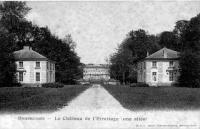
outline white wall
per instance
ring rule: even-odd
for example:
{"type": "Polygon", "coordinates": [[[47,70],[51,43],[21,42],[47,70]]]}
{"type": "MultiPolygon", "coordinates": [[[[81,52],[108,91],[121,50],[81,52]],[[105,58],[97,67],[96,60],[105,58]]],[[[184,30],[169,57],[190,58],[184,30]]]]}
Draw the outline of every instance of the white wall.
{"type": "Polygon", "coordinates": [[[85,69],[84,67],[83,75],[83,79],[86,80],[91,80],[89,79],[94,80],[92,79],[96,80],[101,79],[109,80],[110,79],[109,70],[108,68],[104,68],[94,67],[86,67],[85,69]]]}
{"type": "MultiPolygon", "coordinates": [[[[25,71],[23,75],[24,76],[23,80],[24,81],[20,83],[32,83],[30,84],[36,83],[40,83],[55,82],[55,68],[53,69],[49,70],[47,70],[47,65],[46,67],[47,62],[46,64],[47,61],[39,61],[40,63],[40,68],[36,68],[36,61],[23,61],[23,69],[19,68],[19,61],[16,61],[17,69],[19,71],[25,71]],[[51,81],[47,81],[50,80],[47,75],[48,75],[47,72],[50,72],[51,70],[53,75],[52,76],[51,81]],[[36,81],[36,72],[39,72],[40,74],[40,81],[36,81]]],[[[54,66],[55,67],[55,64],[54,66]]],[[[18,74],[17,75],[18,77],[18,74]]]]}
{"type": "MultiPolygon", "coordinates": [[[[169,67],[169,61],[172,61],[170,60],[154,60],[157,61],[157,67],[155,68],[152,67],[152,60],[145,60],[147,61],[139,62],[138,65],[138,69],[137,74],[138,72],[137,78],[138,82],[145,82],[149,84],[150,85],[157,85],[162,86],[171,85],[171,83],[176,82],[178,78],[179,74],[179,72],[176,74],[175,81],[169,81],[169,71],[168,73],[169,67]],[[152,73],[155,72],[156,72],[157,78],[156,76],[157,80],[155,81],[153,81],[152,73]],[[144,67],[140,67],[144,65],[144,62],[147,62],[145,63],[146,69],[144,67]]],[[[172,60],[174,61],[174,65],[175,69],[178,69],[179,67],[179,61],[177,60],[172,60]]]]}

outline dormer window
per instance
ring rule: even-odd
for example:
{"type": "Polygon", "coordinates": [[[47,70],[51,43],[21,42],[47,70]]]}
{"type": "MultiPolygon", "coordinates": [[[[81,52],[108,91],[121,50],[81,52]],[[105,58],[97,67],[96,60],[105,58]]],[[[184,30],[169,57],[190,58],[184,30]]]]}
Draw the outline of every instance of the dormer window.
{"type": "Polygon", "coordinates": [[[40,68],[40,62],[38,60],[36,63],[36,68],[40,68]]]}
{"type": "Polygon", "coordinates": [[[19,63],[19,68],[23,68],[23,62],[21,60],[19,63]]]}

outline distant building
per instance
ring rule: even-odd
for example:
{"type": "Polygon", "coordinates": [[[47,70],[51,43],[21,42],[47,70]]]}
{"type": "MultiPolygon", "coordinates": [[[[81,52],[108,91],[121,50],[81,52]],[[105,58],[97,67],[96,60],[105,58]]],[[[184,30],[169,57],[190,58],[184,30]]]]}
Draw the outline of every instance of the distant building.
{"type": "Polygon", "coordinates": [[[23,46],[25,47],[21,50],[17,51],[14,52],[14,56],[16,61],[17,71],[16,75],[18,82],[32,86],[41,86],[42,83],[51,83],[55,82],[55,62],[51,61],[47,58],[40,54],[35,51],[33,51],[31,47],[27,46],[23,46]]]}
{"type": "Polygon", "coordinates": [[[168,49],[164,47],[164,48],[150,55],[146,55],[148,56],[144,59],[138,62],[137,67],[137,81],[139,82],[143,82],[148,84],[151,86],[170,86],[175,82],[176,82],[179,76],[179,52],[168,49]]]}
{"type": "Polygon", "coordinates": [[[92,64],[88,64],[84,66],[83,71],[83,80],[92,82],[95,81],[93,82],[100,81],[108,81],[110,78],[109,70],[109,66],[104,64],[100,64],[96,65],[92,64]]]}

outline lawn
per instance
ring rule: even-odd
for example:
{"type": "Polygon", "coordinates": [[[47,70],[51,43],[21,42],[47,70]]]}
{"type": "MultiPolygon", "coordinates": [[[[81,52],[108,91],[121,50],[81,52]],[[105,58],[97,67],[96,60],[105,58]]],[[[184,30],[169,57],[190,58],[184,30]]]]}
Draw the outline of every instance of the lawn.
{"type": "Polygon", "coordinates": [[[90,86],[73,85],[69,85],[71,86],[65,86],[62,88],[46,88],[26,87],[14,87],[12,88],[8,87],[0,88],[0,113],[9,113],[38,112],[52,112],[66,105],[71,100],[82,92],[90,86]]]}
{"type": "Polygon", "coordinates": [[[200,88],[190,88],[170,87],[138,87],[120,86],[107,85],[103,86],[122,104],[122,106],[128,109],[133,110],[199,110],[200,108],[200,88]]]}

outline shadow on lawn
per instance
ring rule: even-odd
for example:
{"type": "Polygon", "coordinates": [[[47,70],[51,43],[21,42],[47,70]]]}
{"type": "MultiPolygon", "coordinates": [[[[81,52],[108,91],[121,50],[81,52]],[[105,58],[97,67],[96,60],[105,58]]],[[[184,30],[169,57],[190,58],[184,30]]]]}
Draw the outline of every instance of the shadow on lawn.
{"type": "Polygon", "coordinates": [[[122,105],[124,107],[128,109],[136,111],[145,110],[200,110],[200,88],[195,88],[167,87],[136,87],[122,86],[104,85],[104,88],[118,100],[122,105]]]}
{"type": "Polygon", "coordinates": [[[68,102],[77,96],[82,92],[88,88],[89,88],[89,86],[75,85],[69,85],[71,86],[66,86],[62,88],[45,88],[39,87],[41,88],[35,87],[28,87],[30,88],[24,87],[8,87],[0,88],[0,113],[25,113],[30,113],[35,112],[33,113],[49,112],[53,112],[57,110],[57,109],[67,105],[68,102]]]}

